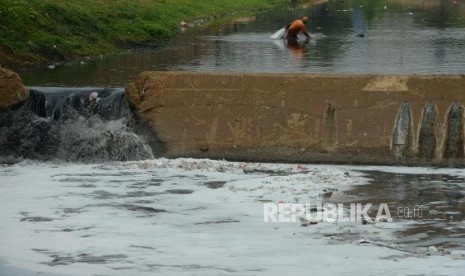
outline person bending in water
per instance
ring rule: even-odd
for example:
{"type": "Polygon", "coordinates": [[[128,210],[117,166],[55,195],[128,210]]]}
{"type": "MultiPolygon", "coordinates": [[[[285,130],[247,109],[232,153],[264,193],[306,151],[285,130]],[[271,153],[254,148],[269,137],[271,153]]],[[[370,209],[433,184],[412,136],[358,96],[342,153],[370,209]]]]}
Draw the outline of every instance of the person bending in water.
{"type": "Polygon", "coordinates": [[[305,16],[301,19],[297,19],[292,22],[285,27],[287,31],[287,33],[286,38],[289,44],[297,44],[297,36],[301,31],[308,39],[312,37],[310,35],[305,28],[305,25],[309,18],[305,16]]]}

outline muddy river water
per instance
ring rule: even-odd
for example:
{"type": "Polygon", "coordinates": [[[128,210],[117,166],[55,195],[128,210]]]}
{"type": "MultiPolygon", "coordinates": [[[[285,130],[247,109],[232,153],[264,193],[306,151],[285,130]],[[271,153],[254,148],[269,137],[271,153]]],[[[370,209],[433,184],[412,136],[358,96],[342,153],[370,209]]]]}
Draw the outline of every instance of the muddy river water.
{"type": "Polygon", "coordinates": [[[463,248],[465,244],[465,231],[463,223],[465,216],[465,179],[461,176],[455,176],[444,173],[434,173],[434,169],[431,170],[432,174],[415,173],[416,168],[412,168],[408,174],[375,170],[363,171],[370,180],[370,185],[356,185],[354,189],[332,198],[328,202],[345,203],[349,207],[351,203],[359,203],[364,206],[372,203],[374,208],[370,208],[369,216],[375,217],[380,204],[387,204],[394,222],[408,222],[408,227],[397,231],[396,243],[400,245],[406,250],[415,251],[415,248],[433,246],[444,249],[449,248],[463,248]]]}
{"type": "MultiPolygon", "coordinates": [[[[459,275],[465,267],[465,174],[462,169],[419,168],[277,164],[244,164],[219,161],[184,159],[175,160],[153,159],[148,161],[87,164],[25,161],[16,165],[0,165],[0,275],[161,275],[280,275],[308,273],[310,259],[312,273],[326,275],[367,275],[365,265],[377,275],[459,275]],[[389,206],[393,223],[323,223],[304,225],[297,223],[272,224],[263,222],[263,203],[319,201],[349,206],[353,203],[389,206]]],[[[406,74],[465,74],[465,1],[396,0],[332,1],[307,6],[291,5],[245,18],[234,18],[207,26],[197,22],[172,40],[143,45],[126,53],[114,56],[90,57],[71,64],[56,64],[54,68],[19,73],[27,86],[105,87],[123,87],[144,70],[166,70],[224,72],[278,72],[406,74]],[[270,34],[302,15],[311,17],[307,28],[315,38],[292,49],[283,40],[270,40],[270,34]]]]}
{"type": "Polygon", "coordinates": [[[337,1],[331,0],[317,5],[291,5],[264,12],[251,17],[225,19],[225,23],[215,23],[209,26],[201,22],[199,26],[182,31],[172,41],[160,41],[142,46],[117,56],[90,57],[71,64],[57,65],[53,70],[49,69],[21,73],[26,84],[37,86],[122,86],[131,81],[141,72],[147,70],[163,70],[237,72],[294,72],[327,73],[424,74],[465,74],[465,4],[461,1],[391,0],[365,0],[337,1]],[[288,47],[284,41],[269,39],[270,35],[294,19],[305,15],[311,18],[306,28],[315,36],[309,43],[294,47],[288,47]]]}

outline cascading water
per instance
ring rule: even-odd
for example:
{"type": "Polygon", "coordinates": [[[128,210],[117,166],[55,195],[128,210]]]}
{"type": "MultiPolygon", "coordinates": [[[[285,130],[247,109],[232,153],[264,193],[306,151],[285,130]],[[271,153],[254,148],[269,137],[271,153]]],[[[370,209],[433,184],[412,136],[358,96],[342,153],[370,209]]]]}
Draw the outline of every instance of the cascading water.
{"type": "Polygon", "coordinates": [[[0,112],[0,155],[5,163],[26,158],[44,160],[58,160],[84,162],[126,161],[154,158],[152,151],[143,138],[135,133],[137,119],[133,115],[125,98],[123,88],[66,88],[30,87],[31,96],[27,102],[13,111],[0,112]]]}

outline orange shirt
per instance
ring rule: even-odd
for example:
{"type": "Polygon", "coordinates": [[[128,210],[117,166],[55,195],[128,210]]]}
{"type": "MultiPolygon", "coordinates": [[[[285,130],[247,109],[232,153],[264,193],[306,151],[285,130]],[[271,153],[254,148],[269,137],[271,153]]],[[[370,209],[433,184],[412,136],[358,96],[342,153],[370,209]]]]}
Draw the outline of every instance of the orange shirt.
{"type": "Polygon", "coordinates": [[[298,19],[296,20],[295,20],[290,24],[288,25],[287,32],[287,38],[297,38],[298,33],[301,31],[307,36],[309,36],[308,32],[306,31],[304,22],[302,20],[298,19]]]}

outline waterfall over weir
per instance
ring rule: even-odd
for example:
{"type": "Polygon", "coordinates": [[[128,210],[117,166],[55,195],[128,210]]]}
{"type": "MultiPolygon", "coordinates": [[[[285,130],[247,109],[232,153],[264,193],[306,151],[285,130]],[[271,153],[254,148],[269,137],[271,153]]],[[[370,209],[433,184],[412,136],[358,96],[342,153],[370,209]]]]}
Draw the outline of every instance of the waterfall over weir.
{"type": "Polygon", "coordinates": [[[137,126],[137,120],[133,115],[125,98],[123,88],[69,88],[47,87],[30,87],[30,99],[24,104],[13,111],[0,112],[0,156],[5,159],[15,160],[25,158],[44,160],[58,160],[84,162],[124,161],[153,158],[152,151],[143,138],[135,133],[137,126]]]}

